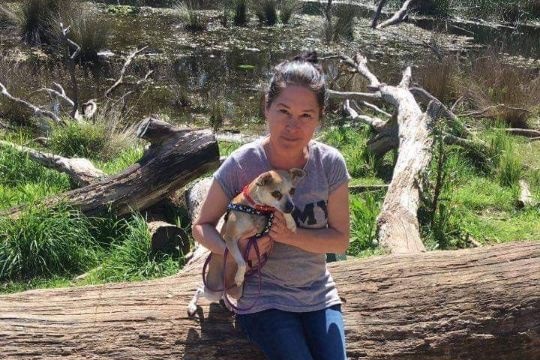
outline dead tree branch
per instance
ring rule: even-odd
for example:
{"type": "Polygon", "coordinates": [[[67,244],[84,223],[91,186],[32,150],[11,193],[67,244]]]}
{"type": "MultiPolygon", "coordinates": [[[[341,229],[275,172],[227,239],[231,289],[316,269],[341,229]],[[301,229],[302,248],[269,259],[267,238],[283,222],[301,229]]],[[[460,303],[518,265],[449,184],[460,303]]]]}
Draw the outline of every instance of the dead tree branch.
{"type": "Polygon", "coordinates": [[[41,108],[32,104],[29,102],[20,98],[15,97],[10,94],[5,86],[1,82],[0,84],[1,94],[8,98],[10,100],[17,103],[22,105],[31,110],[35,115],[39,116],[43,116],[51,119],[57,123],[62,124],[66,124],[62,119],[52,112],[41,108]]]}
{"type": "Polygon", "coordinates": [[[33,160],[49,168],[68,174],[72,181],[78,186],[85,186],[106,176],[104,172],[97,168],[88,160],[84,158],[68,158],[57,155],[39,151],[30,148],[5,141],[0,140],[0,145],[9,147],[21,152],[26,153],[33,160]]]}
{"type": "Polygon", "coordinates": [[[105,91],[104,96],[107,97],[121,84],[123,83],[125,74],[127,69],[135,57],[142,52],[148,47],[146,46],[145,46],[140,49],[137,49],[128,55],[124,64],[121,70],[120,75],[116,82],[108,89],[105,91]]]}
{"type": "Polygon", "coordinates": [[[406,18],[408,11],[409,6],[413,0],[406,0],[403,4],[401,8],[391,17],[385,21],[376,26],[377,29],[382,29],[382,28],[397,24],[401,22],[406,18]]]}

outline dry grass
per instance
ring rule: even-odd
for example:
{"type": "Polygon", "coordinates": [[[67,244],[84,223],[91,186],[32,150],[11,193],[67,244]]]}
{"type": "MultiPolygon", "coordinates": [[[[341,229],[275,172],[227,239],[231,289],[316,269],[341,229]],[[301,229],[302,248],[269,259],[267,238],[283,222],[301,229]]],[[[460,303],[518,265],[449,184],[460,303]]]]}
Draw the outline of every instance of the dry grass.
{"type": "Polygon", "coordinates": [[[417,76],[421,85],[427,90],[449,106],[459,98],[463,99],[459,111],[463,113],[482,111],[489,108],[484,117],[505,121],[509,126],[524,128],[531,127],[530,121],[540,113],[540,74],[533,69],[525,69],[504,62],[501,56],[493,50],[488,50],[484,53],[463,61],[453,57],[446,57],[440,62],[428,62],[420,67],[417,76]]]}

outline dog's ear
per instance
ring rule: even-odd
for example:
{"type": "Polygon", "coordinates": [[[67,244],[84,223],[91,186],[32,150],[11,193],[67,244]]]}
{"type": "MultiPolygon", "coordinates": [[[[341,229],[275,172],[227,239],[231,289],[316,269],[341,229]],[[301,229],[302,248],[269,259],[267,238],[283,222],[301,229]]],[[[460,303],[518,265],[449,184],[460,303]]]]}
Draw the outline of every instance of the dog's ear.
{"type": "Polygon", "coordinates": [[[273,178],[271,173],[270,172],[266,172],[266,173],[260,175],[257,180],[256,183],[258,186],[266,186],[272,183],[273,182],[273,178]]]}
{"type": "Polygon", "coordinates": [[[293,168],[289,170],[289,173],[291,177],[291,181],[293,186],[294,186],[303,178],[307,175],[306,171],[302,170],[304,169],[297,168],[293,168]]]}

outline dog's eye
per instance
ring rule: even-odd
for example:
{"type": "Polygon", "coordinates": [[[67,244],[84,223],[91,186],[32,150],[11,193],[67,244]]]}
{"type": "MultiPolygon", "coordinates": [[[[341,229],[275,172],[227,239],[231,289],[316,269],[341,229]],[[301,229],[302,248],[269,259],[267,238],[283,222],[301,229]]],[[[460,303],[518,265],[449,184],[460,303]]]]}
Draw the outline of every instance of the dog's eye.
{"type": "Polygon", "coordinates": [[[295,188],[291,188],[289,192],[289,193],[291,196],[295,194],[295,188]]]}
{"type": "Polygon", "coordinates": [[[272,196],[278,200],[280,200],[282,196],[281,192],[280,192],[276,190],[277,191],[273,191],[271,194],[272,196]]]}

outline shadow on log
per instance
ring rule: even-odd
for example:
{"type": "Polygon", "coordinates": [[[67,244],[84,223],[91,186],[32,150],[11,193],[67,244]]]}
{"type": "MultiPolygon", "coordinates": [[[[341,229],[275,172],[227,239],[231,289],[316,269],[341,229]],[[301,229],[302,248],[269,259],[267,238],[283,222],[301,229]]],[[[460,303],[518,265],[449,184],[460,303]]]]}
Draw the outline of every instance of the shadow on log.
{"type": "MultiPolygon", "coordinates": [[[[498,245],[488,248],[373,257],[328,264],[341,294],[347,301],[344,308],[349,359],[477,359],[481,360],[536,359],[540,358],[540,242],[498,245]]],[[[17,294],[0,296],[0,352],[6,358],[52,358],[56,357],[129,359],[156,358],[202,359],[263,359],[262,355],[247,342],[236,328],[233,317],[219,305],[203,302],[199,318],[189,318],[186,313],[186,306],[200,280],[201,261],[188,265],[178,276],[151,281],[51,290],[35,290],[17,294]]]]}

